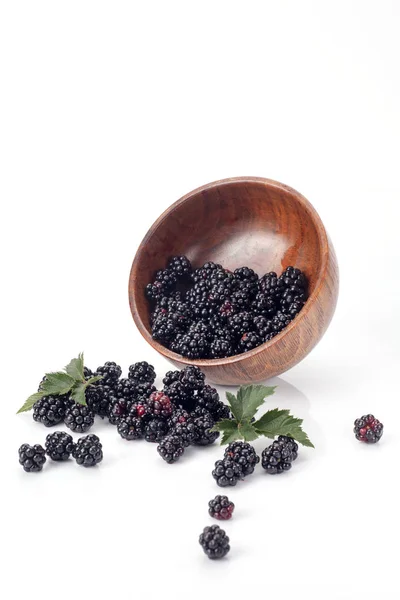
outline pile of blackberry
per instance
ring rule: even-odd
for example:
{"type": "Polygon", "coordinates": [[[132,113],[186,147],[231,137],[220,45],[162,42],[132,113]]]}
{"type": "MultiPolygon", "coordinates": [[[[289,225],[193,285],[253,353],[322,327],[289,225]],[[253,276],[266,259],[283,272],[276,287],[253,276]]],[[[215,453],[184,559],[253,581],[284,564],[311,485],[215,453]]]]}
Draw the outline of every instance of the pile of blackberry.
{"type": "Polygon", "coordinates": [[[198,269],[193,269],[188,259],[184,256],[171,258],[165,269],[157,271],[153,282],[147,285],[146,294],[152,308],[151,321],[153,338],[176,353],[192,359],[228,357],[248,351],[271,339],[283,330],[300,311],[308,298],[308,284],[305,275],[298,269],[290,266],[279,276],[273,271],[260,277],[249,267],[237,268],[233,273],[218,264],[208,262],[198,269]]]}

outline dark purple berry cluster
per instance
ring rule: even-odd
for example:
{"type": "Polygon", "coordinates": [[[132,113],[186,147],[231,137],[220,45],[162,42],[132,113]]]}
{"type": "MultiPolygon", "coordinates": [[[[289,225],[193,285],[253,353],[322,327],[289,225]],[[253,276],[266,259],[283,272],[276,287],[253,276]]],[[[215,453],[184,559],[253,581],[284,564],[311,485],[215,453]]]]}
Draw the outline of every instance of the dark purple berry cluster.
{"type": "Polygon", "coordinates": [[[279,277],[274,271],[260,277],[249,267],[241,267],[232,272],[213,262],[208,262],[194,271],[187,257],[172,257],[166,268],[157,272],[153,282],[147,285],[146,294],[152,306],[151,324],[153,338],[176,353],[192,359],[227,357],[249,351],[270,340],[284,329],[301,310],[308,298],[308,282],[302,271],[289,265],[279,277]]]}

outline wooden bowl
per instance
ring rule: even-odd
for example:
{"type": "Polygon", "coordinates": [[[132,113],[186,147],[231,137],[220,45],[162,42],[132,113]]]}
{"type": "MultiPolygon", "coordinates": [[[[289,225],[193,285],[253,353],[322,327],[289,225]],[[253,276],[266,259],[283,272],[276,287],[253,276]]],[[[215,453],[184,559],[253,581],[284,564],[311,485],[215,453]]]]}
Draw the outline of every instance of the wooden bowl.
{"type": "Polygon", "coordinates": [[[334,249],[317,212],[303,196],[288,186],[268,179],[253,177],[240,177],[213,182],[192,191],[170,206],[152,226],[142,241],[132,264],[129,282],[129,298],[132,315],[139,330],[152,347],[180,368],[190,365],[199,365],[209,380],[218,384],[232,385],[259,382],[283,373],[301,361],[314,347],[323,336],[333,316],[338,296],[338,269],[334,249]],[[191,360],[173,352],[152,339],[150,325],[150,311],[144,290],[158,269],[165,268],[168,257],[182,254],[188,256],[195,268],[210,260],[221,264],[231,270],[245,265],[251,267],[260,275],[275,270],[279,275],[289,264],[300,268],[309,279],[309,299],[299,314],[282,332],[271,340],[246,353],[222,359],[191,360]]]}

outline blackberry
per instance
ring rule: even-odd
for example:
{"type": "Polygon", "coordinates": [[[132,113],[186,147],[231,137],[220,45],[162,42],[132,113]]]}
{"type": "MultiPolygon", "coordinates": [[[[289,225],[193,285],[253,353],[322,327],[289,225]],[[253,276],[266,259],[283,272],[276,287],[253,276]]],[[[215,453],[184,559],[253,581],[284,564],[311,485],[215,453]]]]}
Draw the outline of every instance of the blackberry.
{"type": "Polygon", "coordinates": [[[173,351],[181,355],[193,360],[207,357],[209,350],[209,343],[206,337],[201,334],[194,332],[196,333],[191,333],[183,334],[180,338],[177,344],[173,347],[173,351]]]}
{"type": "Polygon", "coordinates": [[[86,390],[86,398],[87,404],[91,411],[102,418],[108,416],[109,412],[110,401],[110,397],[112,394],[112,389],[108,386],[102,385],[101,384],[94,386],[88,386],[86,390]]]}
{"type": "Polygon", "coordinates": [[[288,288],[292,286],[296,286],[304,290],[308,289],[307,288],[307,281],[305,276],[300,269],[295,268],[289,265],[281,275],[278,281],[278,286],[281,287],[288,288]]]}
{"type": "Polygon", "coordinates": [[[98,367],[96,371],[96,375],[101,375],[103,378],[99,381],[103,385],[108,385],[112,387],[115,386],[122,373],[121,367],[114,362],[108,361],[102,366],[98,367]]]}
{"type": "Polygon", "coordinates": [[[215,271],[224,271],[221,265],[208,261],[201,267],[195,270],[192,275],[192,280],[196,283],[200,281],[210,279],[212,275],[215,271]]]}
{"type": "Polygon", "coordinates": [[[253,318],[250,312],[239,312],[228,319],[228,324],[232,332],[236,337],[240,338],[244,334],[250,332],[254,328],[253,322],[253,318]]]}
{"type": "Polygon", "coordinates": [[[129,379],[135,380],[139,383],[144,383],[148,382],[153,384],[156,378],[156,374],[153,366],[145,361],[135,363],[129,367],[129,379]]]}
{"type": "Polygon", "coordinates": [[[83,370],[84,375],[85,379],[88,379],[93,376],[93,372],[88,367],[84,367],[83,370]]]}
{"type": "Polygon", "coordinates": [[[174,273],[178,279],[183,279],[188,277],[192,272],[192,266],[189,260],[186,256],[175,256],[169,260],[168,265],[168,269],[174,273]]]}
{"type": "Polygon", "coordinates": [[[137,381],[132,379],[126,378],[121,378],[118,382],[114,389],[114,395],[119,398],[121,398],[132,401],[136,398],[137,394],[137,389],[138,385],[137,381]]]}
{"type": "Polygon", "coordinates": [[[144,428],[144,437],[147,442],[159,442],[167,435],[168,431],[168,426],[165,420],[161,418],[154,418],[147,422],[144,428]]]}
{"type": "Polygon", "coordinates": [[[94,421],[94,415],[88,406],[74,403],[67,409],[65,414],[64,421],[65,425],[70,429],[78,433],[82,433],[86,431],[93,425],[94,421]]]}
{"type": "Polygon", "coordinates": [[[198,436],[198,429],[195,424],[193,420],[188,420],[185,422],[179,422],[171,428],[171,433],[179,437],[184,447],[187,447],[195,443],[198,436]]]}
{"type": "Polygon", "coordinates": [[[201,371],[199,367],[195,366],[186,366],[180,373],[179,379],[184,386],[186,390],[199,390],[203,388],[205,380],[205,374],[201,371]]]}
{"type": "Polygon", "coordinates": [[[45,444],[46,452],[52,460],[57,461],[63,461],[68,460],[74,448],[74,444],[72,436],[65,432],[61,431],[57,431],[47,435],[45,444]]]}
{"type": "Polygon", "coordinates": [[[181,457],[184,452],[184,446],[181,439],[176,435],[172,434],[166,436],[160,443],[157,450],[160,455],[167,463],[171,464],[177,461],[181,457]]]}
{"type": "Polygon", "coordinates": [[[214,470],[212,471],[212,475],[220,487],[235,486],[239,480],[243,479],[243,473],[241,467],[234,460],[229,457],[217,461],[215,464],[214,470]]]}
{"type": "Polygon", "coordinates": [[[146,286],[145,291],[147,298],[151,301],[156,301],[163,296],[163,295],[165,291],[164,287],[162,283],[157,281],[158,282],[150,283],[146,286]]]}
{"type": "Polygon", "coordinates": [[[118,398],[114,396],[110,396],[110,400],[108,417],[110,424],[117,425],[121,419],[127,416],[131,407],[133,402],[122,398],[118,398]]]}
{"type": "Polygon", "coordinates": [[[160,391],[155,391],[149,397],[146,402],[150,412],[154,416],[158,417],[169,418],[172,414],[173,410],[173,406],[170,399],[167,395],[160,391]]]}
{"type": "Polygon", "coordinates": [[[195,409],[192,414],[194,420],[194,424],[196,428],[196,436],[194,442],[195,445],[205,446],[214,443],[219,436],[219,432],[213,432],[209,430],[214,426],[215,422],[211,414],[205,409],[199,408],[195,409]]]}
{"type": "Polygon", "coordinates": [[[163,383],[166,387],[167,386],[171,385],[173,382],[178,381],[180,377],[181,371],[177,370],[173,371],[168,371],[165,375],[163,379],[163,383]]]}
{"type": "Polygon", "coordinates": [[[158,317],[154,323],[152,329],[152,336],[154,340],[159,341],[163,344],[169,344],[171,340],[175,338],[177,334],[180,330],[174,321],[167,315],[158,317]]]}
{"type": "Polygon", "coordinates": [[[248,443],[240,441],[236,441],[229,444],[225,450],[224,456],[231,459],[241,467],[244,476],[246,476],[253,473],[256,465],[260,460],[259,456],[257,455],[253,446],[248,443]]]}
{"type": "Polygon", "coordinates": [[[290,469],[293,461],[297,459],[298,446],[296,442],[291,438],[287,436],[279,436],[270,446],[263,450],[262,455],[262,467],[270,474],[279,474],[290,469]]]}
{"type": "Polygon", "coordinates": [[[37,472],[41,471],[46,461],[45,451],[43,447],[38,444],[31,446],[28,444],[23,444],[19,449],[19,462],[23,468],[27,472],[37,472]]]}
{"type": "Polygon", "coordinates": [[[163,290],[166,291],[170,290],[177,282],[177,277],[175,273],[172,269],[166,268],[168,269],[162,269],[157,271],[155,276],[154,283],[158,283],[161,284],[163,290]]]}
{"type": "Polygon", "coordinates": [[[117,430],[121,437],[127,440],[137,440],[143,438],[144,434],[143,427],[143,421],[138,417],[129,414],[121,418],[118,422],[117,426],[117,430]]]}
{"type": "Polygon", "coordinates": [[[291,319],[289,319],[287,315],[286,315],[280,311],[278,311],[271,321],[272,331],[275,335],[281,332],[291,321],[291,319]]]}
{"type": "Polygon", "coordinates": [[[231,342],[226,339],[214,338],[210,345],[210,349],[209,353],[211,358],[224,358],[230,356],[232,356],[234,352],[233,347],[231,342]]]}
{"type": "Polygon", "coordinates": [[[254,332],[250,332],[242,335],[239,341],[238,346],[239,352],[241,353],[249,351],[259,346],[263,341],[261,337],[254,332]]]}
{"type": "Polygon", "coordinates": [[[97,435],[90,434],[79,439],[73,450],[72,454],[78,465],[86,467],[91,467],[101,462],[103,459],[102,445],[97,435]]]}
{"type": "Polygon", "coordinates": [[[354,425],[354,431],[356,439],[363,442],[370,444],[378,442],[382,436],[383,432],[383,424],[371,414],[369,414],[355,420],[354,425]]]}
{"type": "Polygon", "coordinates": [[[261,315],[265,316],[269,318],[273,317],[277,310],[277,306],[274,300],[269,296],[262,292],[258,292],[252,304],[252,309],[257,315],[261,315]]]}
{"type": "Polygon", "coordinates": [[[199,542],[208,558],[213,559],[220,559],[227,555],[230,550],[229,539],[224,530],[223,530],[217,525],[213,525],[211,526],[205,527],[199,538],[199,542]]]}
{"type": "Polygon", "coordinates": [[[278,284],[278,275],[274,272],[269,272],[259,279],[258,286],[259,290],[269,297],[277,301],[281,294],[281,288],[278,284]]]}
{"type": "Polygon", "coordinates": [[[229,500],[227,496],[223,495],[216,495],[215,498],[209,501],[209,509],[208,511],[211,517],[215,518],[218,520],[230,520],[235,507],[234,503],[229,500]]]}
{"type": "Polygon", "coordinates": [[[181,408],[180,408],[176,410],[175,410],[172,415],[168,420],[168,425],[171,430],[175,425],[182,423],[185,423],[189,421],[193,421],[189,414],[185,409],[181,408]]]}
{"type": "Polygon", "coordinates": [[[63,421],[66,410],[66,405],[68,401],[68,395],[58,395],[54,396],[44,396],[33,404],[33,418],[34,420],[43,424],[47,427],[50,427],[58,424],[63,421]]]}
{"type": "Polygon", "coordinates": [[[229,407],[219,400],[219,395],[217,390],[209,385],[205,385],[202,390],[198,391],[196,397],[196,403],[197,407],[206,409],[216,421],[230,418],[230,412],[229,407]]]}
{"type": "Polygon", "coordinates": [[[230,299],[227,299],[220,307],[218,311],[218,313],[221,319],[225,321],[226,320],[237,312],[237,304],[230,301],[230,299]]]}
{"type": "Polygon", "coordinates": [[[235,278],[240,279],[238,280],[247,281],[246,280],[254,282],[258,281],[258,275],[251,269],[247,267],[242,267],[234,270],[234,274],[235,278]]]}

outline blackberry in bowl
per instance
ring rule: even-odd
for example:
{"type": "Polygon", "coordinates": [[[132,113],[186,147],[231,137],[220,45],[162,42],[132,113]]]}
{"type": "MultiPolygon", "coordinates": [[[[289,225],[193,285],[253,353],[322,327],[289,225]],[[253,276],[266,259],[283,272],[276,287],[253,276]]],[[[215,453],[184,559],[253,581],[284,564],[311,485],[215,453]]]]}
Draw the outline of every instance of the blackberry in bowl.
{"type": "Polygon", "coordinates": [[[199,365],[210,381],[226,385],[253,383],[281,374],[302,360],[322,338],[334,313],[338,292],[338,274],[335,253],[321,220],[312,206],[302,195],[285,185],[267,179],[252,177],[241,177],[211,183],[189,193],[167,209],[153,225],[140,245],[132,265],[129,284],[129,298],[133,318],[141,333],[156,350],[180,368],[189,365],[199,365]]]}

